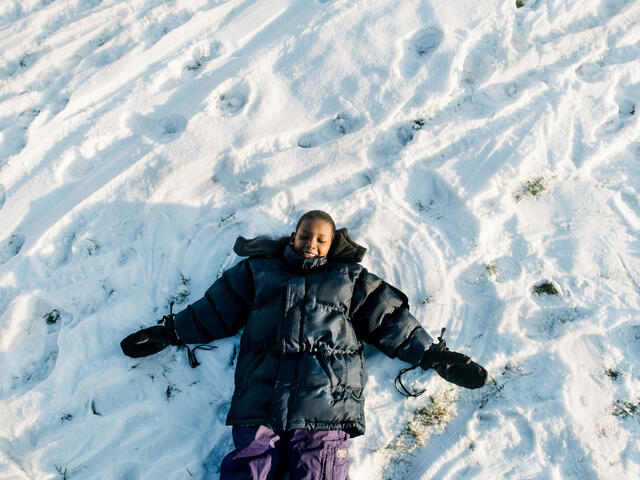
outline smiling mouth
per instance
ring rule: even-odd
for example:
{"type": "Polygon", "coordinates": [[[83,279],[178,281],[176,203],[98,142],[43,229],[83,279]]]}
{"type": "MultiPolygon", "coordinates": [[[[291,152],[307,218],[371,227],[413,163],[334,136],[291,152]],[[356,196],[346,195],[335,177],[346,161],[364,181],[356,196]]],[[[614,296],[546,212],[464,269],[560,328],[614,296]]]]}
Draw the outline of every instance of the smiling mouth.
{"type": "Polygon", "coordinates": [[[308,252],[304,252],[304,257],[307,258],[314,258],[317,256],[314,254],[312,254],[308,252]]]}

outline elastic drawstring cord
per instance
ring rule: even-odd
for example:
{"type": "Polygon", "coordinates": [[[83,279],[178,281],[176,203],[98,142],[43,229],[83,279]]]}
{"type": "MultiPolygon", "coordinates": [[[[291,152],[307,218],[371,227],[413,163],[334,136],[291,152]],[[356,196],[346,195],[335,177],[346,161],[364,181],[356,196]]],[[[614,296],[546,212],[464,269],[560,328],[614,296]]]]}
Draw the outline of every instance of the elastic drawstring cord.
{"type": "Polygon", "coordinates": [[[206,344],[202,344],[198,345],[192,349],[188,345],[182,344],[187,348],[189,363],[192,368],[196,368],[201,363],[197,359],[195,353],[196,349],[208,350],[212,350],[218,347],[206,344]]]}
{"type": "MultiPolygon", "coordinates": [[[[218,347],[213,345],[207,344],[202,344],[198,345],[192,349],[178,338],[178,342],[177,345],[186,347],[188,355],[188,360],[191,367],[194,368],[201,364],[197,359],[195,352],[198,349],[206,350],[209,351],[217,348],[218,347]]],[[[175,333],[174,322],[174,316],[173,309],[174,303],[172,300],[170,303],[170,311],[169,315],[165,315],[158,323],[160,324],[164,323],[165,327],[171,330],[173,334],[177,339],[177,334],[175,333]]]]}
{"type": "Polygon", "coordinates": [[[413,370],[420,366],[420,363],[415,364],[415,365],[402,369],[394,381],[394,385],[397,391],[402,395],[408,397],[417,397],[423,394],[426,390],[415,391],[417,390],[410,391],[406,388],[401,379],[402,375],[409,371],[413,370]],[[399,384],[402,389],[402,392],[398,386],[399,384]]]}
{"type": "MultiPolygon", "coordinates": [[[[402,369],[397,376],[394,381],[394,385],[397,391],[402,395],[406,397],[417,397],[423,394],[427,390],[415,390],[411,391],[405,387],[402,381],[402,375],[410,371],[415,369],[420,366],[420,361],[412,366],[402,369]],[[397,386],[400,385],[400,388],[397,386]]],[[[446,327],[442,327],[440,336],[437,339],[439,343],[436,345],[438,350],[446,350],[446,342],[443,337],[446,327]]]]}

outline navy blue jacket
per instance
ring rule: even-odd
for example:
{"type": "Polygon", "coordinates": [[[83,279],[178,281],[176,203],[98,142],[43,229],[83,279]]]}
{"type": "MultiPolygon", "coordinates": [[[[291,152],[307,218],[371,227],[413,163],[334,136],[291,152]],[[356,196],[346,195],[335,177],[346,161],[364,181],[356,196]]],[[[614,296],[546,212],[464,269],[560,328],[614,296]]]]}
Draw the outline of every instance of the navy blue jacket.
{"type": "Polygon", "coordinates": [[[225,271],[210,287],[202,298],[175,316],[175,328],[178,336],[184,343],[204,343],[234,335],[243,328],[235,373],[235,389],[227,419],[229,425],[265,425],[274,430],[308,429],[315,430],[341,429],[356,437],[365,431],[363,390],[366,381],[362,341],[375,346],[391,358],[397,357],[412,364],[418,363],[433,340],[409,312],[407,296],[345,256],[308,259],[297,256],[290,247],[279,244],[280,254],[272,256],[274,241],[269,240],[271,248],[252,250],[270,255],[254,255],[225,271]]]}

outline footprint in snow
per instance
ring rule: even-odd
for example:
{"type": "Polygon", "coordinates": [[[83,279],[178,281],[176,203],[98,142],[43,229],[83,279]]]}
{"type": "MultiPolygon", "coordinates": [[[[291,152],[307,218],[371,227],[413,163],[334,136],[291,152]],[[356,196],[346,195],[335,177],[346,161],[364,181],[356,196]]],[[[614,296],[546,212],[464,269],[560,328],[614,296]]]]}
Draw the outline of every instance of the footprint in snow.
{"type": "Polygon", "coordinates": [[[417,32],[412,39],[412,49],[415,55],[420,58],[425,59],[431,56],[441,43],[443,38],[443,32],[439,29],[434,27],[430,27],[417,32]]]}
{"type": "Polygon", "coordinates": [[[19,153],[26,147],[27,143],[26,133],[33,120],[41,112],[37,107],[23,112],[16,118],[14,124],[10,127],[0,132],[0,160],[10,157],[19,153]]]}
{"type": "Polygon", "coordinates": [[[634,100],[626,99],[618,101],[619,105],[618,114],[604,121],[597,130],[598,135],[607,135],[616,134],[626,126],[632,124],[628,121],[636,115],[636,110],[637,108],[634,100]]]}
{"type": "Polygon", "coordinates": [[[408,122],[404,122],[392,128],[391,130],[383,132],[378,136],[372,145],[369,153],[376,159],[378,163],[384,163],[394,156],[400,153],[414,138],[417,132],[422,129],[425,123],[424,119],[418,119],[408,122]]]}
{"type": "Polygon", "coordinates": [[[400,65],[401,71],[404,76],[413,76],[421,66],[425,64],[438,48],[443,40],[444,35],[442,31],[435,27],[427,27],[417,31],[405,44],[405,52],[404,57],[400,65]]]}
{"type": "Polygon", "coordinates": [[[52,306],[48,302],[31,295],[27,295],[15,299],[8,308],[11,313],[7,318],[11,332],[18,332],[8,349],[0,355],[4,367],[0,372],[0,390],[16,390],[29,389],[46,379],[55,368],[59,352],[58,343],[58,338],[63,316],[60,310],[52,306]]]}
{"type": "Polygon", "coordinates": [[[616,16],[619,13],[626,7],[630,7],[631,3],[626,0],[604,0],[599,4],[600,13],[609,18],[616,16]]]}
{"type": "Polygon", "coordinates": [[[14,75],[18,74],[30,68],[42,55],[42,50],[37,52],[29,52],[25,53],[18,59],[12,60],[4,64],[0,69],[0,75],[6,77],[10,77],[14,75]]]}
{"type": "Polygon", "coordinates": [[[638,98],[640,98],[640,83],[626,85],[620,88],[615,98],[618,105],[618,113],[605,121],[598,129],[598,134],[614,134],[628,126],[634,125],[633,121],[638,113],[638,98]]]}
{"type": "Polygon", "coordinates": [[[14,233],[0,243],[0,265],[5,263],[20,252],[27,238],[22,234],[18,233],[14,233]]]}
{"type": "Polygon", "coordinates": [[[487,34],[481,39],[467,55],[463,63],[462,78],[462,82],[471,87],[475,87],[491,76],[498,68],[495,58],[499,58],[498,49],[501,41],[495,34],[487,34]]]}
{"type": "Polygon", "coordinates": [[[179,57],[169,62],[155,77],[152,84],[152,92],[163,92],[183,87],[185,83],[199,74],[206,67],[207,63],[221,55],[224,50],[224,46],[220,41],[211,41],[203,42],[193,46],[190,51],[186,52],[184,56],[179,57]]]}
{"type": "Polygon", "coordinates": [[[26,146],[26,138],[23,131],[19,128],[12,127],[0,132],[0,160],[8,158],[21,152],[26,146]]]}
{"type": "Polygon", "coordinates": [[[300,148],[312,148],[324,143],[341,137],[354,132],[360,128],[361,124],[360,120],[347,113],[342,112],[336,115],[334,118],[324,122],[319,126],[313,130],[303,135],[299,138],[297,143],[300,148]]]}
{"type": "Polygon", "coordinates": [[[181,26],[190,20],[193,16],[193,12],[184,9],[176,13],[169,14],[160,20],[153,23],[148,26],[142,37],[146,39],[145,45],[147,48],[156,43],[162,38],[170,32],[181,26]]]}
{"type": "Polygon", "coordinates": [[[250,87],[243,83],[236,85],[227,91],[219,95],[217,101],[217,107],[223,116],[233,116],[238,114],[248,103],[251,91],[250,87]]]}
{"type": "Polygon", "coordinates": [[[525,458],[533,453],[536,445],[536,435],[530,424],[530,421],[523,415],[515,411],[505,411],[505,417],[510,420],[512,427],[517,433],[517,437],[519,437],[519,443],[511,446],[508,452],[508,455],[518,459],[525,458]]]}
{"type": "Polygon", "coordinates": [[[522,330],[527,337],[535,339],[554,339],[559,338],[577,328],[573,325],[580,323],[587,313],[575,307],[564,307],[560,306],[554,307],[547,306],[543,309],[528,315],[521,315],[519,320],[522,330]]]}
{"type": "Polygon", "coordinates": [[[186,129],[187,121],[186,117],[178,114],[167,115],[159,117],[145,116],[138,114],[134,114],[128,119],[127,124],[133,133],[146,137],[156,142],[165,144],[173,141],[179,137],[186,129]]]}
{"type": "Polygon", "coordinates": [[[185,70],[192,72],[197,72],[203,68],[207,62],[219,56],[223,50],[223,43],[216,41],[205,43],[197,46],[192,50],[188,56],[189,59],[184,67],[185,70]]]}
{"type": "Polygon", "coordinates": [[[405,123],[400,125],[396,130],[396,137],[400,145],[404,147],[413,140],[415,135],[417,131],[421,130],[425,123],[423,119],[418,119],[411,122],[405,123]]]}
{"type": "Polygon", "coordinates": [[[57,177],[64,182],[71,182],[79,180],[92,171],[98,161],[94,158],[86,158],[80,154],[78,150],[74,149],[67,152],[62,156],[62,160],[57,172],[57,177]]]}
{"type": "Polygon", "coordinates": [[[575,71],[578,77],[582,80],[588,83],[595,83],[605,79],[607,73],[604,67],[604,62],[599,61],[595,62],[590,62],[582,64],[575,71]]]}
{"type": "Polygon", "coordinates": [[[20,2],[13,0],[15,1],[8,1],[1,7],[0,14],[0,27],[9,24],[15,21],[23,15],[22,6],[21,8],[20,2]]]}
{"type": "Polygon", "coordinates": [[[639,113],[638,108],[638,103],[640,96],[640,83],[636,83],[634,84],[628,84],[621,88],[619,90],[615,98],[618,105],[618,110],[619,118],[624,121],[635,117],[639,113]]]}
{"type": "Polygon", "coordinates": [[[126,54],[130,50],[130,46],[127,43],[122,45],[116,45],[100,47],[93,53],[84,60],[89,65],[95,67],[102,67],[110,64],[118,60],[126,54]]]}
{"type": "Polygon", "coordinates": [[[627,119],[633,117],[637,112],[637,107],[636,102],[632,99],[622,99],[618,102],[619,104],[619,115],[621,119],[627,119]]]}

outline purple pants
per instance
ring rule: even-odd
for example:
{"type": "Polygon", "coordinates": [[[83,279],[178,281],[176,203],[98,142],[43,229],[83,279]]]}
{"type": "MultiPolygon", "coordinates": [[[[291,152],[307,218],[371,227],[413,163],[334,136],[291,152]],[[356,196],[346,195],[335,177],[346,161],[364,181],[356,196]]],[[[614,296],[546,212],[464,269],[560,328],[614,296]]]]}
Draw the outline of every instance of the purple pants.
{"type": "Polygon", "coordinates": [[[220,480],[281,480],[286,472],[290,472],[290,480],[343,480],[347,478],[348,461],[347,452],[349,435],[341,430],[323,431],[296,430],[281,432],[276,432],[264,426],[254,427],[234,426],[232,432],[235,449],[223,459],[220,474],[220,480]]]}

